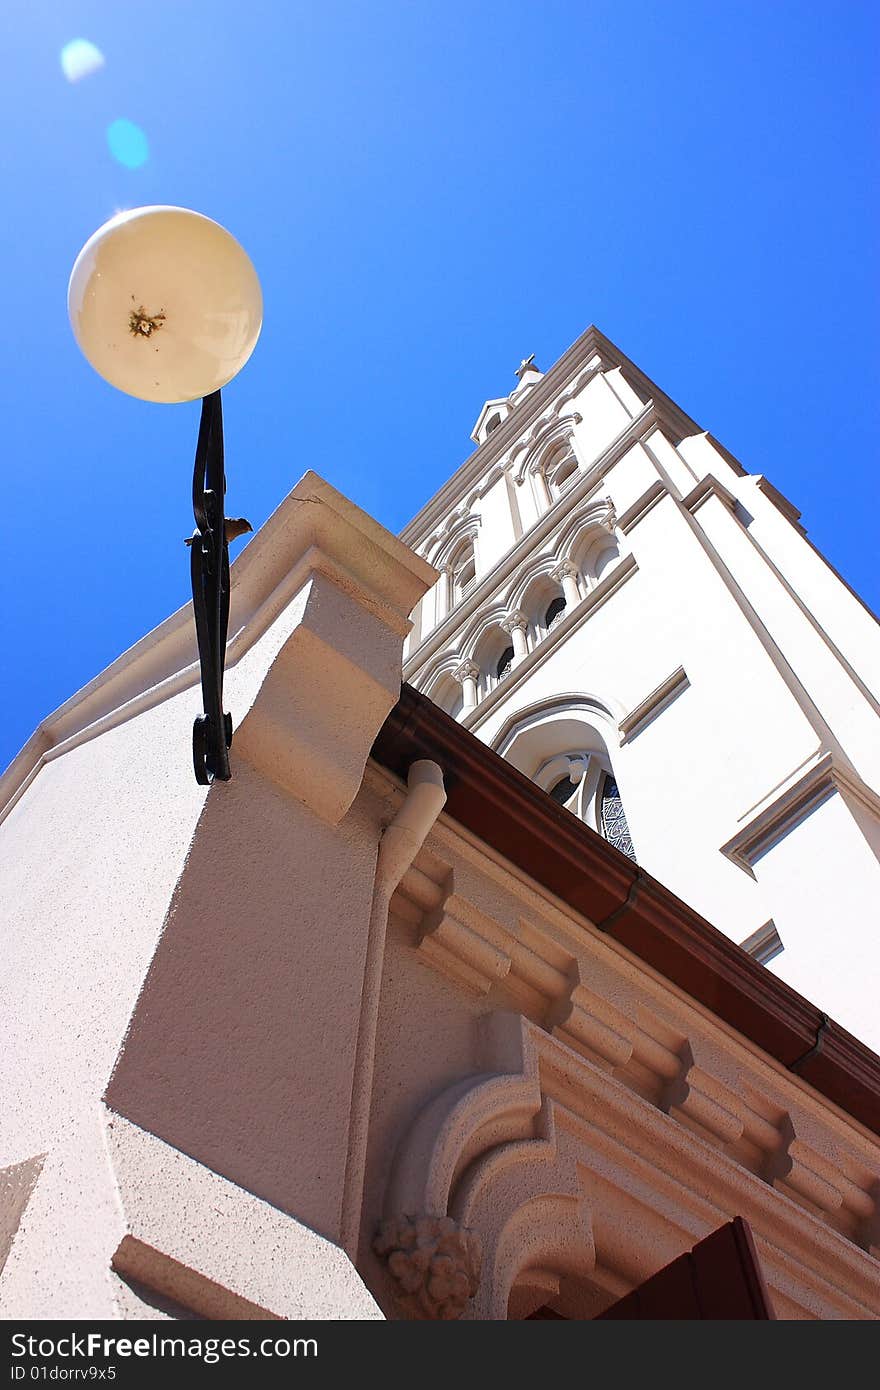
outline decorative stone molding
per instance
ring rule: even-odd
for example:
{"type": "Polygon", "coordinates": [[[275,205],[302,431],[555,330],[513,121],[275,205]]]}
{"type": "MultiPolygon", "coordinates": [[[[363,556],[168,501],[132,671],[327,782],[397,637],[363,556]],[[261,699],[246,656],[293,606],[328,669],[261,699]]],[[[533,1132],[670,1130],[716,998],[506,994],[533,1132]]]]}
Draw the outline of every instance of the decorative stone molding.
{"type": "Polygon", "coordinates": [[[514,682],[521,683],[541,665],[555,650],[557,640],[561,640],[582,623],[586,621],[630,579],[640,571],[633,555],[626,555],[612,567],[586,595],[568,603],[562,621],[544,639],[533,648],[507,679],[506,684],[488,693],[481,702],[478,715],[468,722],[467,727],[474,729],[487,718],[500,701],[508,699],[514,688],[514,682]]]}
{"type": "Polygon", "coordinates": [[[581,597],[579,583],[579,568],[572,560],[564,560],[551,571],[550,577],[561,584],[565,601],[565,612],[569,612],[579,605],[581,597]]]}
{"type": "MultiPolygon", "coordinates": [[[[286,558],[286,572],[271,597],[272,605],[287,595],[286,605],[272,614],[272,638],[257,665],[237,662],[228,670],[229,706],[238,712],[235,744],[237,755],[312,809],[325,822],[336,825],[349,809],[361,783],[371,744],[398,697],[403,641],[410,628],[409,613],[435,577],[434,571],[316,475],[308,472],[276,514],[235,564],[248,572],[243,562],[254,551],[265,567],[264,583],[286,558]]],[[[234,632],[238,615],[233,605],[230,626],[234,632]]]]}
{"type": "Polygon", "coordinates": [[[798,508],[792,503],[763,475],[751,475],[751,480],[759,492],[763,493],[779,511],[801,535],[807,535],[806,529],[800,520],[802,514],[798,508]]]}
{"type": "Polygon", "coordinates": [[[539,421],[539,427],[529,432],[524,441],[525,451],[514,473],[514,480],[518,485],[522,483],[527,473],[536,471],[540,469],[547,454],[562,442],[570,442],[574,427],[582,422],[580,414],[574,412],[548,424],[539,421]]]}
{"type": "Polygon", "coordinates": [[[528,626],[528,616],[520,610],[514,610],[503,619],[500,624],[504,631],[512,635],[517,630],[526,630],[528,626]]]}
{"type": "Polygon", "coordinates": [[[480,1238],[472,1231],[462,1227],[452,1217],[425,1215],[414,1217],[405,1215],[384,1219],[373,1242],[374,1252],[385,1261],[394,1282],[398,1298],[418,1308],[426,1318],[449,1320],[460,1318],[468,1301],[477,1291],[481,1271],[482,1251],[480,1238]]]}
{"type": "Polygon", "coordinates": [[[612,538],[617,524],[616,510],[611,499],[607,496],[600,498],[593,498],[578,507],[568,519],[561,531],[557,543],[558,554],[563,557],[570,557],[572,552],[587,532],[606,531],[612,538]]]}
{"type": "MultiPolygon", "coordinates": [[[[452,613],[448,613],[409,656],[404,666],[404,679],[412,683],[424,665],[455,640],[462,624],[469,620],[489,595],[504,590],[509,594],[516,588],[524,566],[531,567],[537,549],[556,533],[570,515],[572,507],[590,494],[601,480],[642,437],[644,432],[657,424],[657,412],[653,401],[649,401],[643,410],[584,471],[570,491],[553,503],[537,523],[528,529],[498,565],[478,579],[474,587],[452,613]]],[[[632,557],[624,557],[624,563],[632,557]]]]}
{"type": "Polygon", "coordinates": [[[579,572],[578,567],[571,559],[565,559],[555,566],[550,572],[549,578],[558,581],[561,585],[566,578],[577,578],[579,572]]]}
{"type": "Polygon", "coordinates": [[[652,511],[655,506],[664,498],[671,495],[663,480],[657,480],[649,486],[633,504],[622,513],[617,524],[623,533],[627,534],[652,511]]]}
{"type": "Polygon", "coordinates": [[[478,680],[480,673],[480,669],[478,665],[470,659],[466,659],[452,671],[452,675],[455,680],[462,684],[468,680],[478,680]]]}
{"type": "MultiPolygon", "coordinates": [[[[811,1144],[793,1137],[798,1123],[785,1114],[780,1128],[769,1124],[723,1081],[697,1064],[698,1050],[687,1044],[673,1061],[678,1077],[666,1090],[669,1114],[612,1075],[520,1015],[496,1013],[484,1020],[486,1063],[501,1069],[462,1078],[428,1103],[398,1147],[385,1210],[423,1209],[480,1233],[486,1274],[475,1290],[475,1318],[506,1318],[511,1291],[536,1268],[551,1277],[566,1272],[617,1295],[692,1245],[734,1213],[743,1214],[755,1232],[770,1287],[793,1316],[876,1318],[880,1308],[876,1271],[866,1252],[839,1237],[842,1230],[867,1244],[876,1237],[873,1193],[847,1179],[811,1144]],[[764,1173],[750,1172],[724,1148],[741,1142],[744,1134],[774,1147],[764,1173]],[[627,1233],[635,1221],[643,1235],[644,1272],[633,1268],[627,1233]],[[772,1182],[793,1200],[783,1208],[769,1188],[772,1182]],[[696,1144],[687,1129],[712,1142],[696,1144]]],[[[416,1222],[409,1220],[402,1233],[393,1222],[378,1247],[380,1254],[417,1247],[416,1222]]],[[[429,1255],[397,1262],[419,1298],[424,1277],[417,1266],[430,1264],[435,1226],[428,1224],[425,1240],[429,1255]]],[[[593,1007],[589,992],[583,991],[581,1003],[593,1007]]]]}
{"type": "Polygon", "coordinates": [[[758,859],[798,825],[814,810],[835,793],[840,793],[860,803],[875,816],[880,815],[880,797],[850,768],[844,765],[837,755],[819,750],[764,799],[744,814],[742,828],[721,847],[721,852],[751,876],[755,878],[754,865],[758,859]]]}
{"type": "Polygon", "coordinates": [[[463,517],[453,517],[450,524],[443,532],[439,538],[433,553],[432,563],[439,569],[444,569],[452,555],[463,541],[476,541],[481,524],[481,519],[478,513],[471,513],[463,517]]]}
{"type": "MultiPolygon", "coordinates": [[[[249,739],[248,755],[326,820],[338,821],[349,807],[361,783],[368,748],[399,693],[401,657],[414,606],[439,578],[431,566],[316,474],[308,470],[231,566],[229,639],[226,654],[227,701],[236,723],[234,763],[249,739]],[[271,627],[273,634],[268,644],[258,645],[271,627]]],[[[198,685],[199,674],[192,606],[190,602],[139,641],[46,720],[0,779],[0,820],[44,764],[198,685]]]]}
{"type": "Polygon", "coordinates": [[[620,724],[621,743],[627,742],[638,735],[654,718],[662,712],[691,685],[684,668],[680,666],[626,715],[620,724]]]}
{"type": "MultiPolygon", "coordinates": [[[[875,1196],[876,1154],[852,1132],[831,1134],[825,1120],[807,1119],[800,1088],[741,1055],[735,1063],[704,1039],[693,1018],[674,1021],[641,992],[631,998],[602,986],[603,974],[563,948],[560,936],[537,916],[505,921],[493,892],[491,916],[463,887],[470,877],[460,877],[452,856],[443,863],[432,853],[430,874],[418,861],[400,883],[391,912],[410,924],[411,938],[423,959],[461,987],[478,995],[491,993],[496,1006],[520,1012],[525,1051],[531,1057],[536,1047],[545,1063],[524,1063],[521,1077],[480,1081],[481,1108],[501,1085],[510,1128],[492,1103],[496,1133],[510,1143],[535,1137],[535,1119],[550,1094],[570,1105],[570,1087],[591,1086],[593,1073],[604,1075],[680,1129],[690,1131],[755,1184],[776,1186],[811,1215],[859,1244],[877,1242],[875,1196]],[[546,1090],[544,1068],[550,1046],[562,1047],[568,1080],[564,1094],[546,1090]]],[[[447,1210],[483,1230],[455,1201],[453,1174],[461,1171],[459,1155],[446,1149],[430,1166],[434,1176],[424,1188],[411,1165],[398,1163],[393,1210],[447,1210]]],[[[426,1130],[417,1147],[424,1160],[429,1129],[436,1124],[452,1142],[452,1113],[464,1116],[462,1094],[454,1089],[425,1122],[426,1130]]],[[[490,1120],[484,1116],[472,1122],[481,1133],[490,1120]]],[[[472,1162],[471,1140],[460,1139],[472,1162]]]]}
{"type": "Polygon", "coordinates": [[[731,492],[712,474],[706,474],[682,500],[682,506],[693,514],[703,505],[713,497],[717,497],[728,510],[733,511],[738,501],[731,492]]]}
{"type": "Polygon", "coordinates": [[[743,950],[764,965],[783,951],[784,945],[773,920],[769,920],[753,932],[744,940],[740,944],[743,950]]]}

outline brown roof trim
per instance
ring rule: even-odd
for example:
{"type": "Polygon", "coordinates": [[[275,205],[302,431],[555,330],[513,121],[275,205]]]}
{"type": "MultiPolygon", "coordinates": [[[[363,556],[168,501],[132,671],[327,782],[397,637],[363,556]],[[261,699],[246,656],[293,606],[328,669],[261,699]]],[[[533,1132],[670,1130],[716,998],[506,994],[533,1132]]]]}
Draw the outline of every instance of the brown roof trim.
{"type": "Polygon", "coordinates": [[[880,1057],[771,973],[658,882],[571,815],[510,764],[412,687],[404,685],[398,702],[377,736],[371,756],[404,780],[412,760],[430,757],[443,768],[447,791],[446,813],[584,916],[874,1132],[880,1133],[880,1057]]]}

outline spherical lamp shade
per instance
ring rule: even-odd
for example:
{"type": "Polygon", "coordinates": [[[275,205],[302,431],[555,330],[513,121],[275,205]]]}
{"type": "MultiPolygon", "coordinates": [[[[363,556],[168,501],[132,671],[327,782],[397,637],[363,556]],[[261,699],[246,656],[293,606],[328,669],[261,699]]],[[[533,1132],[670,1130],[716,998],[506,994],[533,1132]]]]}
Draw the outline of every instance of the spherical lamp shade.
{"type": "Polygon", "coordinates": [[[122,212],[99,228],[80,251],[72,270],[68,292],[68,311],[75,338],[88,361],[110,384],[131,395],[152,402],[175,403],[204,397],[226,385],[248,360],[256,344],[262,324],[262,293],[252,262],[234,237],[215,221],[187,209],[153,205],[122,212]]]}

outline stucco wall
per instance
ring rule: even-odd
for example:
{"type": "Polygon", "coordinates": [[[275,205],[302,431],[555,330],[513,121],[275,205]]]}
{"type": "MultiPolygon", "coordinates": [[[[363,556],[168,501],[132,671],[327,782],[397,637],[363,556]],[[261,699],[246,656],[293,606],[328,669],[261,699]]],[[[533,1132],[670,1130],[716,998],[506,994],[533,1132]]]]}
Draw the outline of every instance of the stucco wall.
{"type": "MultiPolygon", "coordinates": [[[[358,1282],[343,1251],[329,1252],[317,1232],[337,1240],[360,995],[380,824],[351,809],[375,735],[397,698],[407,614],[434,574],[397,540],[311,473],[304,478],[234,567],[226,700],[235,728],[233,782],[198,788],[191,767],[191,728],[200,703],[191,614],[186,609],[149,635],[47,721],[2,780],[6,814],[0,825],[0,895],[4,951],[1,1169],[10,1169],[0,1297],[6,1317],[102,1318],[131,1315],[132,1301],[111,1269],[138,1213],[137,1249],[168,1240],[167,1207],[155,1194],[175,1190],[194,1253],[213,1252],[185,1274],[206,1299],[218,1278],[239,1279],[220,1259],[222,1248],[205,1173],[231,1179],[224,1202],[234,1190],[299,1217],[289,1248],[306,1249],[319,1285],[335,1269],[340,1298],[358,1282]],[[152,1140],[126,1147],[124,1190],[103,1098],[107,1084],[109,1114],[152,1140]],[[24,1162],[34,1180],[27,1195],[15,1176],[24,1162]]],[[[275,1315],[334,1306],[314,1284],[291,1299],[281,1284],[240,1287],[235,1296],[273,1298],[275,1315]]],[[[180,1271],[186,1250],[159,1250],[161,1268],[180,1271]]]]}

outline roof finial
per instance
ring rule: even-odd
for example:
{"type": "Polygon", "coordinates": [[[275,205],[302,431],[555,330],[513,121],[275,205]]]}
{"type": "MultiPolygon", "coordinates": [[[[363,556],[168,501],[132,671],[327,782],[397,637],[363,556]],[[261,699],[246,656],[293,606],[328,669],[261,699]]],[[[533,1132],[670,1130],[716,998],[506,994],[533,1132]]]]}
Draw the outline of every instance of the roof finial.
{"type": "Polygon", "coordinates": [[[540,372],[534,362],[535,354],[533,353],[528,357],[523,359],[515,370],[515,376],[521,381],[525,373],[530,370],[540,372]]]}

